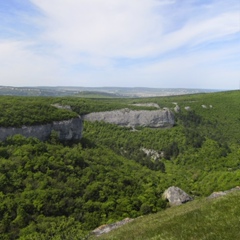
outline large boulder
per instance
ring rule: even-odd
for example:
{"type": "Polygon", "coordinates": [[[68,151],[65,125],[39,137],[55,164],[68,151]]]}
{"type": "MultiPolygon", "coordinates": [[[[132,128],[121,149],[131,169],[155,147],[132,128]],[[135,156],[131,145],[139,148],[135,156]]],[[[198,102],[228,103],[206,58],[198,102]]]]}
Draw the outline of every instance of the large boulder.
{"type": "Polygon", "coordinates": [[[84,120],[95,122],[93,121],[103,121],[109,123],[116,124],[121,126],[130,127],[134,128],[139,126],[144,127],[150,127],[154,128],[165,127],[171,127],[175,124],[174,118],[174,114],[168,109],[148,111],[149,110],[140,110],[142,111],[131,110],[126,108],[126,109],[117,110],[113,111],[97,112],[92,113],[82,116],[84,120]]]}
{"type": "Polygon", "coordinates": [[[180,205],[189,201],[193,200],[194,199],[181,189],[177,187],[173,186],[170,186],[163,194],[163,199],[165,199],[169,201],[170,205],[180,205]]]}

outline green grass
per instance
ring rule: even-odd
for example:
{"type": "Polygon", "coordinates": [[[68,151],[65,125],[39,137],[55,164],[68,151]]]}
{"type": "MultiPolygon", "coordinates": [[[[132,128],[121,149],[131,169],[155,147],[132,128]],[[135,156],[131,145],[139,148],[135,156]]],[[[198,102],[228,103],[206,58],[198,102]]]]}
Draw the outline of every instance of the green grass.
{"type": "Polygon", "coordinates": [[[180,206],[170,208],[164,211],[154,214],[141,217],[136,219],[132,222],[125,225],[107,234],[97,237],[91,236],[90,239],[107,240],[184,240],[221,240],[219,239],[233,240],[240,239],[240,233],[239,229],[240,219],[240,192],[235,192],[216,199],[199,199],[180,206]]]}

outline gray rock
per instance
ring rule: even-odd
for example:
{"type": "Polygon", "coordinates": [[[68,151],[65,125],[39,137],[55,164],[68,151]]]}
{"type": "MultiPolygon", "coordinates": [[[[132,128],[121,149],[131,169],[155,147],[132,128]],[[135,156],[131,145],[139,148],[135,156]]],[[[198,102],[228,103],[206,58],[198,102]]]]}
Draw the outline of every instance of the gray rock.
{"type": "Polygon", "coordinates": [[[181,189],[177,187],[173,186],[170,186],[163,194],[163,199],[165,199],[169,201],[170,205],[180,205],[189,201],[193,200],[194,199],[181,189]]]}
{"type": "Polygon", "coordinates": [[[180,112],[180,108],[177,104],[174,108],[174,110],[177,114],[178,113],[180,112]]]}
{"type": "Polygon", "coordinates": [[[160,106],[158,104],[154,103],[138,103],[136,104],[132,104],[130,105],[137,106],[141,106],[154,107],[158,109],[160,109],[160,106]]]}
{"type": "Polygon", "coordinates": [[[114,229],[118,228],[132,221],[133,221],[133,219],[127,218],[123,220],[112,224],[109,224],[103,225],[99,227],[92,231],[92,235],[93,234],[97,236],[99,236],[105,233],[107,233],[113,230],[114,229]]]}
{"type": "Polygon", "coordinates": [[[223,196],[224,196],[229,193],[235,191],[239,191],[240,189],[239,185],[238,187],[237,185],[236,187],[229,190],[224,191],[214,192],[209,196],[208,195],[208,199],[217,198],[223,196]]]}
{"type": "Polygon", "coordinates": [[[185,110],[190,111],[192,109],[188,106],[184,107],[185,110]]]}
{"type": "Polygon", "coordinates": [[[67,110],[72,111],[72,109],[70,105],[62,105],[58,103],[54,104],[52,104],[50,105],[59,109],[63,109],[67,110]]]}
{"type": "Polygon", "coordinates": [[[142,148],[139,149],[141,150],[148,156],[149,156],[154,160],[159,160],[159,159],[164,157],[164,152],[162,151],[156,151],[152,149],[142,148]]]}
{"type": "Polygon", "coordinates": [[[220,197],[226,195],[227,193],[223,191],[218,191],[220,192],[214,192],[208,197],[209,199],[214,198],[220,197]]]}
{"type": "Polygon", "coordinates": [[[97,112],[88,114],[83,116],[83,119],[89,121],[102,121],[127,127],[133,127],[133,128],[138,126],[147,127],[157,128],[160,127],[172,127],[175,123],[174,119],[174,115],[169,109],[159,110],[150,111],[144,110],[140,111],[132,110],[126,108],[126,109],[117,110],[115,111],[97,112]]]}
{"type": "Polygon", "coordinates": [[[0,127],[0,140],[2,141],[6,140],[7,137],[12,136],[18,134],[20,134],[26,137],[33,137],[37,138],[41,140],[47,140],[50,136],[52,132],[52,131],[56,131],[58,134],[59,138],[61,141],[68,140],[80,140],[82,136],[82,132],[83,126],[81,117],[79,116],[80,117],[69,119],[70,120],[59,121],[55,121],[52,123],[40,125],[28,126],[23,126],[19,128],[11,127],[6,128],[2,127],[0,127]]]}

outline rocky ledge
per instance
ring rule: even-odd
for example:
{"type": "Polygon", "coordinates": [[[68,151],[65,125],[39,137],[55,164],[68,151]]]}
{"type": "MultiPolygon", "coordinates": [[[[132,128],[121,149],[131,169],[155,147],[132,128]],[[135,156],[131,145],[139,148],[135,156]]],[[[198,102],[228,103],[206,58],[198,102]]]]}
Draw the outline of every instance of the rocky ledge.
{"type": "Polygon", "coordinates": [[[207,198],[209,199],[216,198],[227,195],[227,194],[232,192],[235,191],[240,191],[240,186],[237,186],[229,190],[224,191],[214,192],[207,198]]]}
{"type": "Polygon", "coordinates": [[[126,224],[130,222],[134,220],[130,218],[126,218],[121,221],[119,221],[115,223],[103,225],[99,227],[92,231],[92,235],[93,234],[97,236],[99,236],[105,233],[107,233],[126,224]]]}
{"type": "Polygon", "coordinates": [[[53,131],[57,132],[59,137],[60,142],[61,141],[76,140],[80,140],[82,136],[82,133],[83,125],[81,117],[79,115],[79,117],[61,121],[55,121],[51,123],[39,125],[27,126],[23,126],[19,128],[11,127],[6,128],[2,127],[0,127],[0,141],[4,141],[7,137],[12,136],[18,134],[20,134],[26,137],[33,137],[37,138],[41,140],[47,140],[50,136],[52,132],[53,131]]]}
{"type": "Polygon", "coordinates": [[[166,108],[162,110],[152,110],[154,111],[143,110],[139,111],[135,110],[131,110],[126,108],[120,110],[101,112],[96,112],[84,115],[82,119],[89,121],[103,121],[109,123],[116,124],[122,126],[135,128],[136,127],[150,127],[154,128],[167,127],[172,127],[175,123],[174,119],[174,115],[170,110],[166,108]]]}

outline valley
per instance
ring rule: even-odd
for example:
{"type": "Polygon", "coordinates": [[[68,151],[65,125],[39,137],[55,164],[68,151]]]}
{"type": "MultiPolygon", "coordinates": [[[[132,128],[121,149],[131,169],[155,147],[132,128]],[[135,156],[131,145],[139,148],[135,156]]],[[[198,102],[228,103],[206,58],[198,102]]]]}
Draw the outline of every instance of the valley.
{"type": "MultiPolygon", "coordinates": [[[[113,223],[128,218],[137,219],[111,233],[102,236],[98,239],[192,239],[220,239],[218,232],[226,239],[237,236],[236,226],[240,223],[233,213],[238,211],[239,192],[207,203],[206,197],[214,192],[227,190],[239,186],[240,176],[240,91],[226,91],[224,92],[198,93],[173,96],[163,96],[115,98],[87,98],[72,96],[0,96],[0,128],[15,128],[39,126],[57,121],[66,121],[79,116],[84,120],[80,139],[60,139],[58,131],[53,131],[47,139],[41,140],[33,136],[11,135],[0,142],[0,239],[78,239],[95,238],[89,232],[101,225],[113,223]],[[140,124],[133,127],[127,123],[125,127],[110,121],[105,121],[107,116],[102,113],[114,114],[118,113],[127,108],[132,120],[152,122],[146,115],[138,115],[142,113],[153,115],[157,111],[166,111],[173,115],[170,126],[140,124]],[[196,200],[178,207],[170,207],[169,203],[161,197],[169,186],[178,186],[196,200]],[[232,229],[228,234],[218,230],[217,222],[221,216],[223,220],[219,223],[231,222],[232,229]],[[103,114],[99,121],[90,121],[86,116],[94,113],[103,114]],[[195,221],[195,236],[187,226],[187,223],[195,221]],[[173,235],[174,231],[182,233],[181,237],[173,235]],[[204,225],[200,226],[205,219],[211,219],[204,225]],[[209,235],[211,225],[213,234],[209,235]]],[[[119,119],[121,115],[115,115],[119,119]]]]}

